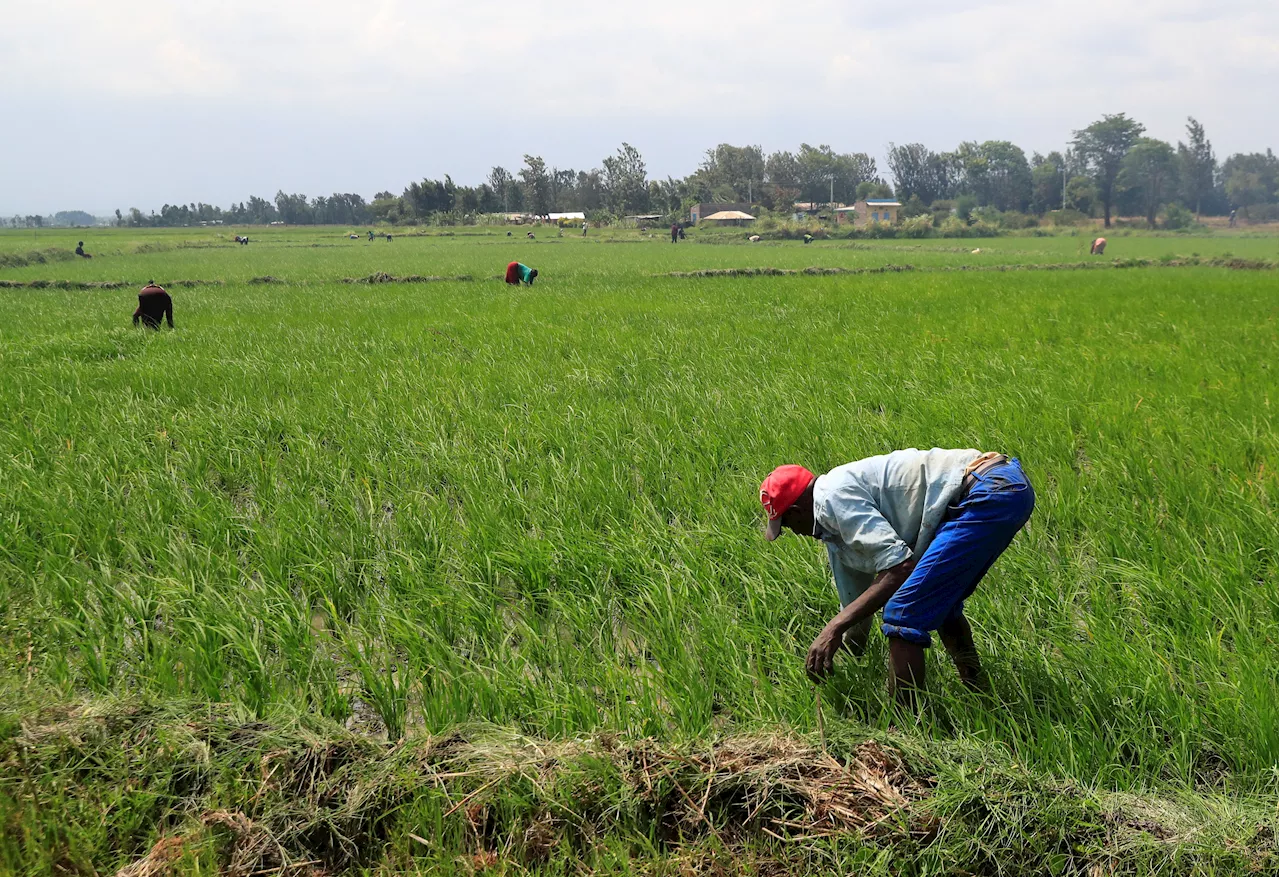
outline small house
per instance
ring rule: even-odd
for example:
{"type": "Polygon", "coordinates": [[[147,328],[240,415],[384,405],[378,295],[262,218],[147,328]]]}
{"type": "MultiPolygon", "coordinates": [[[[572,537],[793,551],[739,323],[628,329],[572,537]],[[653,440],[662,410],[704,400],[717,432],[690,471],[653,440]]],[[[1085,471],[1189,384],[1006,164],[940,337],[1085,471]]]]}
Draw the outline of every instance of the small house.
{"type": "Polygon", "coordinates": [[[856,227],[862,227],[869,223],[879,222],[889,224],[896,224],[898,217],[898,212],[902,207],[901,203],[893,199],[867,199],[858,201],[851,207],[837,208],[836,213],[838,223],[848,222],[851,218],[856,227]]]}

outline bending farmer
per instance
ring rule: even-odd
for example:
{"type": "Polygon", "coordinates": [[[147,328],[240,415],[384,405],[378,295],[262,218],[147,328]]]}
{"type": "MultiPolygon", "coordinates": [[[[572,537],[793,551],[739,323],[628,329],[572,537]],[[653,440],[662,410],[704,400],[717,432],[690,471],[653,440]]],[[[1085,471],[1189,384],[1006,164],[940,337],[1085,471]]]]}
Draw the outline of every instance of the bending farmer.
{"type": "Polygon", "coordinates": [[[174,328],[172,299],[166,291],[152,281],[147,284],[138,294],[138,306],[133,315],[133,323],[136,327],[140,321],[147,327],[155,330],[159,330],[162,318],[166,318],[170,328],[174,328]]]}
{"type": "Polygon", "coordinates": [[[520,282],[531,286],[538,275],[538,271],[518,262],[513,261],[507,265],[505,276],[505,283],[519,286],[520,282]]]}
{"type": "Polygon", "coordinates": [[[1031,515],[1035,495],[1017,459],[975,450],[909,449],[851,462],[819,477],[797,465],[779,466],[762,483],[759,496],[768,516],[766,539],[775,540],[783,527],[824,542],[843,609],[825,626],[808,651],[805,670],[816,680],[831,674],[836,653],[842,645],[856,655],[864,650],[875,611],[883,608],[882,631],[889,639],[891,690],[902,704],[912,706],[925,680],[925,650],[931,643],[930,633],[937,630],[965,685],[984,690],[986,685],[963,604],[1031,515]]]}

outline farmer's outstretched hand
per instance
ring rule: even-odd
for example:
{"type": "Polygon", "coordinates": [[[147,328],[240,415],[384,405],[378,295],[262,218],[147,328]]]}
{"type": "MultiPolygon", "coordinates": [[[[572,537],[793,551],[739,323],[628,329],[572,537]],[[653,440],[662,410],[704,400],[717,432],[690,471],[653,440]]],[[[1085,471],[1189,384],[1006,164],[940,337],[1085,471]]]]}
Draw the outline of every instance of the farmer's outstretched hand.
{"type": "Polygon", "coordinates": [[[816,638],[811,646],[806,659],[806,670],[809,676],[816,681],[820,681],[833,671],[835,654],[842,645],[842,632],[828,625],[816,638]]]}

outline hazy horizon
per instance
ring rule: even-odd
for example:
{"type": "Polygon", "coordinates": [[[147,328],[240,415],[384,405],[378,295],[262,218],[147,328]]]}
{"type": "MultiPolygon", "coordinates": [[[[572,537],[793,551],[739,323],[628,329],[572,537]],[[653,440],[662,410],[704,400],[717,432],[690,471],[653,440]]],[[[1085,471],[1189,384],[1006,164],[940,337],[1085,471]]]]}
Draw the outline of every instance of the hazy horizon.
{"type": "Polygon", "coordinates": [[[476,185],[495,164],[516,172],[526,152],[562,168],[591,169],[626,140],[641,150],[652,178],[692,173],[706,150],[722,142],[794,150],[802,142],[870,153],[886,180],[885,144],[914,142],[945,151],[966,140],[1010,140],[1030,153],[1061,149],[1076,130],[1108,113],[1124,112],[1147,126],[1147,134],[1176,144],[1190,115],[1204,124],[1220,161],[1233,153],[1275,149],[1280,122],[1275,3],[1125,2],[970,3],[963,8],[932,0],[905,10],[891,3],[844,4],[819,0],[799,15],[774,4],[748,6],[715,0],[685,7],[628,9],[477,2],[460,9],[440,3],[281,3],[266,9],[236,0],[200,9],[175,8],[158,0],[124,0],[109,5],[56,0],[8,9],[0,49],[23,80],[0,93],[0,114],[18,123],[0,147],[0,216],[83,210],[99,216],[196,200],[224,207],[254,195],[396,192],[425,176],[476,185]]]}

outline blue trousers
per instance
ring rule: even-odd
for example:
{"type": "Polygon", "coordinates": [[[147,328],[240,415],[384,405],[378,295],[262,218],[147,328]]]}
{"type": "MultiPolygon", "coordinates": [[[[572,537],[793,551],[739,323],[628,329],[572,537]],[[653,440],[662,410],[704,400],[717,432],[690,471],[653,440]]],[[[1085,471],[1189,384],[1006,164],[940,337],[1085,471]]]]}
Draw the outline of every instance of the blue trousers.
{"type": "Polygon", "coordinates": [[[934,538],[908,578],[884,607],[882,629],[886,636],[897,637],[928,647],[931,643],[930,632],[963,615],[963,605],[999,555],[1003,553],[1031,515],[1035,501],[1034,492],[1017,459],[996,466],[977,476],[971,489],[952,506],[934,538]]]}

